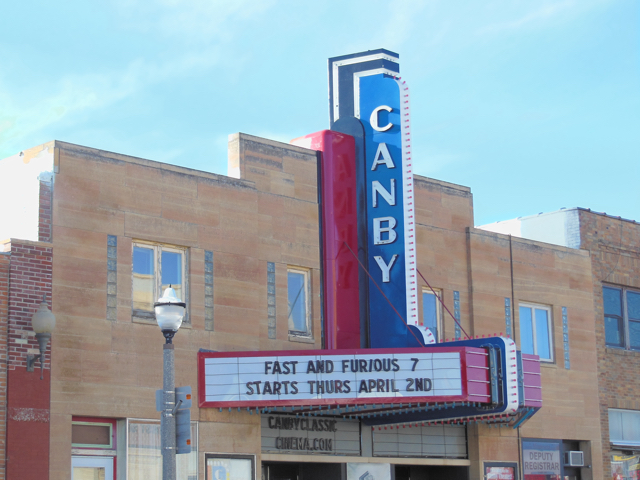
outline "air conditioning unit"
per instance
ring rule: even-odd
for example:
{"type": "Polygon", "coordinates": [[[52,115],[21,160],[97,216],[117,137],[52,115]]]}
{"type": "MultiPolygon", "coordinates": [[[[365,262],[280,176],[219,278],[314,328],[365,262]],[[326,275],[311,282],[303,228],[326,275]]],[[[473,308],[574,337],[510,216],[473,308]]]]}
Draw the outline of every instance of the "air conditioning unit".
{"type": "Polygon", "coordinates": [[[568,451],[564,453],[564,462],[565,466],[580,467],[584,466],[584,455],[582,451],[568,451]]]}

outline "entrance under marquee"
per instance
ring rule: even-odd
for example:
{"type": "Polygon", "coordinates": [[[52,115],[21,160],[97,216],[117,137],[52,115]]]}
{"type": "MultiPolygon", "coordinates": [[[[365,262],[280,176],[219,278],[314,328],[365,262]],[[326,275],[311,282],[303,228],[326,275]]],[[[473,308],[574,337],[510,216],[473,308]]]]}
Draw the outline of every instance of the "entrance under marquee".
{"type": "Polygon", "coordinates": [[[469,468],[464,466],[403,465],[383,463],[352,463],[262,462],[262,480],[396,480],[469,480],[469,468]]]}

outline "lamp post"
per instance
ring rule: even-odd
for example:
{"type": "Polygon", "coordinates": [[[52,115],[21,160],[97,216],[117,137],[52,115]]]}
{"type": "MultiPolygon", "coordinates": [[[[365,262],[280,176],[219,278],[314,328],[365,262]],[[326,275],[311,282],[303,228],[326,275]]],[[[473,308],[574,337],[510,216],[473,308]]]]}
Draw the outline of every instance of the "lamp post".
{"type": "Polygon", "coordinates": [[[27,372],[33,372],[35,363],[40,358],[41,376],[43,380],[43,374],[46,348],[49,341],[56,322],[55,317],[48,307],[46,301],[46,295],[43,293],[43,299],[39,307],[32,317],[31,321],[33,330],[39,345],[40,355],[27,355],[27,372]]]}
{"type": "Polygon", "coordinates": [[[175,396],[175,374],[173,337],[180,327],[185,313],[186,304],[177,298],[175,290],[171,286],[164,291],[163,295],[154,305],[156,320],[166,340],[163,346],[163,394],[164,408],[161,420],[161,444],[163,463],[163,480],[176,480],[176,432],[174,412],[175,396]]]}

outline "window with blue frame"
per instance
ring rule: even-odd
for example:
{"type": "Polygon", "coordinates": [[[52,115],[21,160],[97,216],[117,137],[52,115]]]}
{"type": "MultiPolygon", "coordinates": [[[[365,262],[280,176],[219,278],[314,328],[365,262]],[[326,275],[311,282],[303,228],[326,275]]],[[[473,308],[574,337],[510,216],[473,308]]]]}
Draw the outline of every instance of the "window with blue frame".
{"type": "Polygon", "coordinates": [[[640,350],[640,291],[620,287],[608,286],[603,286],[603,293],[604,322],[605,328],[605,340],[607,346],[629,349],[640,350]]]}
{"type": "MultiPolygon", "coordinates": [[[[186,249],[167,245],[138,242],[134,242],[132,256],[132,311],[134,317],[146,319],[154,319],[155,317],[153,305],[163,293],[170,285],[176,292],[177,297],[187,303],[187,294],[186,249]]],[[[188,322],[188,314],[183,321],[188,322]]]]}
{"type": "Polygon", "coordinates": [[[541,361],[553,362],[553,335],[551,313],[551,308],[547,306],[531,304],[519,303],[520,350],[524,353],[538,355],[541,361]]]}

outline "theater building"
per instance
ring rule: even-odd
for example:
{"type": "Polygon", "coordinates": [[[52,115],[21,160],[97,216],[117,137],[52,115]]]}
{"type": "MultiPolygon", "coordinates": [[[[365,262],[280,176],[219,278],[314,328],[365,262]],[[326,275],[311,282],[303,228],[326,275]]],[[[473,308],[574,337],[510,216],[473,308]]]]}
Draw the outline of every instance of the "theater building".
{"type": "Polygon", "coordinates": [[[178,455],[178,479],[332,479],[603,479],[609,446],[604,447],[598,367],[602,354],[594,309],[600,291],[592,276],[593,252],[475,228],[470,188],[412,174],[406,86],[397,77],[397,55],[382,50],[330,59],[331,129],[286,144],[241,133],[229,136],[229,177],[57,141],[26,150],[0,162],[0,178],[9,171],[15,188],[2,199],[13,213],[1,223],[0,285],[1,357],[6,359],[0,372],[0,428],[4,428],[3,478],[42,479],[94,478],[138,480],[161,477],[160,417],[154,398],[162,383],[162,335],[155,321],[152,304],[170,284],[187,306],[183,325],[174,337],[176,385],[193,387],[191,453],[178,455]],[[40,362],[27,372],[27,356],[40,353],[30,322],[43,297],[57,318],[40,377],[40,362]]]}

